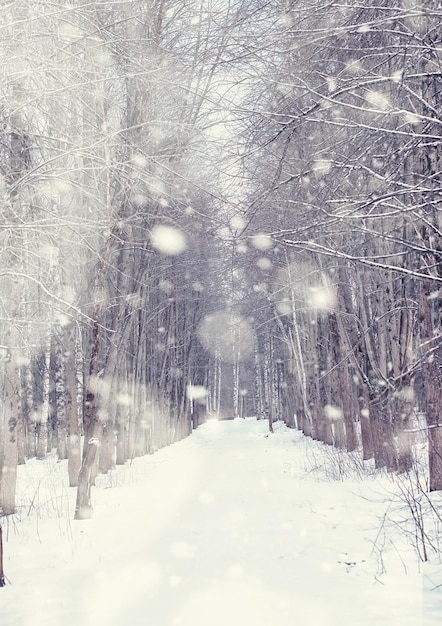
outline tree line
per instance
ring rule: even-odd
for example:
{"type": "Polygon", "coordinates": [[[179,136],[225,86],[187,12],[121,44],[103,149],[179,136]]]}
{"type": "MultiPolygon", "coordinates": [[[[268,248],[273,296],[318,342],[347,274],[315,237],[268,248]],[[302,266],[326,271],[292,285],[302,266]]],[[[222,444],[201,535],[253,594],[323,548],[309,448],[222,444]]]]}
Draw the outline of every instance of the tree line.
{"type": "Polygon", "coordinates": [[[217,307],[223,298],[216,288],[216,215],[223,198],[213,171],[209,130],[217,126],[218,96],[213,92],[219,57],[226,54],[231,42],[227,26],[239,9],[210,12],[203,2],[185,7],[172,1],[72,2],[57,8],[50,2],[29,3],[20,0],[4,3],[0,51],[3,69],[0,141],[2,200],[0,294],[1,335],[0,512],[6,516],[15,510],[16,467],[30,457],[42,459],[51,451],[68,460],[69,484],[77,487],[76,519],[88,518],[92,514],[91,490],[96,474],[136,456],[149,453],[188,434],[201,418],[209,358],[198,340],[197,330],[210,307],[217,307]]]}
{"type": "Polygon", "coordinates": [[[0,431],[0,504],[2,516],[14,512],[17,465],[53,451],[68,462],[69,484],[77,487],[76,518],[92,515],[91,490],[96,474],[186,436],[208,413],[255,414],[273,421],[279,419],[328,444],[352,451],[361,448],[363,458],[395,472],[412,468],[414,431],[421,428],[429,440],[429,490],[442,489],[441,372],[441,73],[440,11],[429,1],[417,5],[406,0],[349,2],[246,1],[178,3],[172,0],[71,2],[57,9],[49,1],[33,6],[18,0],[3,5],[0,146],[1,156],[0,385],[2,392],[0,431]]]}
{"type": "Polygon", "coordinates": [[[409,471],[413,464],[413,446],[416,430],[426,433],[429,450],[429,490],[442,489],[442,378],[441,307],[442,251],[441,174],[442,88],[440,23],[441,11],[432,2],[364,2],[353,8],[352,3],[286,3],[283,37],[274,32],[279,43],[272,64],[267,56],[260,96],[265,104],[250,114],[253,121],[244,140],[251,189],[241,239],[250,242],[257,265],[240,269],[254,297],[243,305],[256,322],[258,342],[258,410],[271,419],[282,419],[318,440],[351,451],[361,446],[363,459],[394,471],[409,471]],[[266,236],[265,245],[254,245],[255,237],[266,236]]]}

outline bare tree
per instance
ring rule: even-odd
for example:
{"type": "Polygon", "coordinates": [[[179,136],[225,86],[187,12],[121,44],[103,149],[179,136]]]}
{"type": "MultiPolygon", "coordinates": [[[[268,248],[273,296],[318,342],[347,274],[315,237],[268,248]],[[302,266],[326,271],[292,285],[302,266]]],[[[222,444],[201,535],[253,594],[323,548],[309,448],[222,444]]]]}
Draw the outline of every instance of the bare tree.
{"type": "Polygon", "coordinates": [[[281,300],[285,306],[269,307],[268,315],[277,315],[295,338],[291,348],[303,390],[296,409],[309,434],[342,446],[344,433],[350,450],[356,445],[356,419],[361,433],[365,459],[374,454],[377,465],[405,471],[411,468],[412,454],[409,433],[416,403],[413,388],[415,375],[422,370],[425,380],[430,453],[430,488],[436,488],[440,455],[435,387],[440,387],[439,346],[439,287],[440,209],[433,191],[440,178],[440,112],[437,104],[440,67],[435,30],[441,11],[428,4],[421,10],[402,2],[384,3],[366,1],[355,8],[346,5],[332,6],[326,15],[319,4],[306,7],[297,3],[286,6],[283,38],[264,40],[268,54],[262,65],[261,107],[256,107],[257,89],[253,89],[255,126],[249,126],[247,166],[254,184],[248,213],[253,229],[267,233],[279,251],[291,249],[285,269],[272,270],[274,302],[281,300]],[[318,308],[314,301],[321,293],[320,281],[332,297],[318,308]],[[298,281],[308,287],[309,298],[299,290],[298,281]],[[335,393],[340,380],[345,397],[335,393]]]}

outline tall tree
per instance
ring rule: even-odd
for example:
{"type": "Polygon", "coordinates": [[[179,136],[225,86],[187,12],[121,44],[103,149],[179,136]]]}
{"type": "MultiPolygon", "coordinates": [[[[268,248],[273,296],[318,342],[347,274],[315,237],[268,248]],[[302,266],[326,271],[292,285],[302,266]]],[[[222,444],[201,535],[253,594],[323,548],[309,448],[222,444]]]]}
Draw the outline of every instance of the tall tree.
{"type": "MultiPolygon", "coordinates": [[[[280,250],[291,248],[288,262],[277,283],[284,283],[284,307],[275,310],[285,325],[292,315],[292,335],[301,339],[292,344],[300,380],[304,380],[306,402],[298,401],[298,413],[310,412],[310,432],[329,442],[341,440],[341,419],[335,419],[343,414],[348,447],[355,447],[353,419],[360,421],[365,459],[373,452],[377,463],[394,469],[409,470],[412,461],[409,435],[414,401],[413,378],[423,365],[439,387],[440,370],[434,357],[439,351],[438,266],[440,212],[433,190],[440,178],[440,121],[439,90],[440,62],[436,29],[441,10],[427,4],[421,10],[402,2],[388,3],[366,1],[354,8],[351,3],[330,6],[326,13],[319,4],[286,3],[283,21],[284,37],[266,40],[268,55],[262,65],[261,107],[256,106],[257,89],[253,90],[255,126],[248,126],[249,168],[252,184],[249,213],[251,227],[267,234],[280,250]],[[296,291],[298,277],[308,287],[311,275],[318,276],[332,296],[314,312],[323,288],[310,282],[308,298],[296,291]],[[338,373],[346,391],[345,408],[335,393],[338,373]],[[334,406],[331,428],[323,407],[334,406]],[[299,308],[312,311],[303,321],[299,308]],[[307,362],[313,364],[309,381],[307,362]]],[[[437,484],[439,454],[437,417],[440,410],[429,382],[427,398],[430,440],[430,474],[437,484]]],[[[277,300],[281,287],[275,287],[273,299],[277,300]]]]}

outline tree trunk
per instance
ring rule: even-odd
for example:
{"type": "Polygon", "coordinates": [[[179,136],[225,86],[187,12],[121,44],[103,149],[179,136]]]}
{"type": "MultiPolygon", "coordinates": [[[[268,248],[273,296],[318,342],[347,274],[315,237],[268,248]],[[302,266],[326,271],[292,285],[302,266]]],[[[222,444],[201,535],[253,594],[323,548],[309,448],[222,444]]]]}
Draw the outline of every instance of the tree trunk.
{"type": "Polygon", "coordinates": [[[41,460],[45,458],[48,451],[48,440],[49,442],[48,431],[49,409],[50,408],[49,397],[50,375],[51,336],[49,329],[48,331],[43,359],[42,388],[42,402],[37,414],[36,434],[37,434],[36,454],[37,458],[41,460]]]}
{"type": "Polygon", "coordinates": [[[373,428],[373,436],[375,464],[377,468],[385,468],[393,471],[397,470],[397,457],[392,425],[390,418],[387,394],[382,391],[374,390],[370,400],[370,418],[373,428]]]}
{"type": "Polygon", "coordinates": [[[412,418],[414,406],[414,396],[413,389],[410,384],[409,386],[405,385],[400,389],[396,391],[391,400],[397,443],[398,472],[407,472],[411,470],[413,466],[412,437],[410,431],[412,424],[412,418]]]}
{"type": "Polygon", "coordinates": [[[428,431],[429,481],[429,487],[430,491],[442,490],[442,362],[442,348],[438,343],[438,338],[433,330],[441,325],[440,317],[442,308],[440,294],[436,299],[433,292],[434,284],[429,280],[424,280],[421,285],[420,306],[421,328],[421,340],[424,345],[423,365],[422,369],[425,393],[424,408],[428,431]]]}
{"type": "Polygon", "coordinates": [[[95,476],[95,470],[97,459],[100,432],[98,426],[94,431],[96,436],[92,436],[88,437],[85,447],[82,463],[78,478],[77,496],[75,510],[75,520],[81,520],[90,519],[93,514],[91,491],[95,476]]]}
{"type": "Polygon", "coordinates": [[[15,502],[17,475],[18,454],[17,443],[17,435],[18,405],[19,391],[17,387],[18,380],[18,371],[15,365],[15,353],[16,349],[11,349],[10,359],[6,366],[5,381],[4,416],[4,423],[5,427],[3,440],[4,448],[2,457],[3,461],[0,477],[0,509],[3,515],[9,515],[15,513],[15,502]]]}
{"type": "MultiPolygon", "coordinates": [[[[93,511],[91,497],[91,489],[95,479],[96,467],[98,459],[98,446],[101,439],[101,428],[102,424],[99,418],[99,408],[96,388],[99,384],[98,375],[100,349],[102,349],[102,328],[97,320],[93,325],[91,336],[91,353],[85,391],[84,428],[84,441],[81,467],[78,476],[77,495],[74,519],[83,520],[92,517],[93,511]]],[[[102,319],[100,315],[96,317],[102,319]]]]}
{"type": "Polygon", "coordinates": [[[5,586],[6,584],[4,569],[4,563],[3,544],[2,525],[0,522],[0,588],[5,586]]]}
{"type": "Polygon", "coordinates": [[[370,407],[368,390],[365,384],[361,382],[358,395],[359,417],[361,432],[362,456],[363,460],[368,460],[374,458],[374,447],[372,425],[370,418],[370,407]]]}
{"type": "Polygon", "coordinates": [[[117,405],[116,412],[116,465],[124,465],[128,459],[128,437],[129,415],[130,408],[126,402],[122,402],[117,405]]]}
{"type": "Polygon", "coordinates": [[[65,382],[66,388],[65,411],[66,412],[68,455],[68,465],[69,487],[75,487],[78,485],[78,477],[81,465],[81,447],[80,426],[78,398],[77,363],[76,354],[77,350],[75,329],[68,330],[66,366],[66,378],[65,382]]]}
{"type": "Polygon", "coordinates": [[[115,466],[115,439],[113,429],[109,424],[105,423],[102,428],[102,435],[99,448],[99,459],[98,468],[100,473],[105,474],[115,466]]]}
{"type": "Polygon", "coordinates": [[[54,429],[55,436],[54,441],[57,450],[58,460],[64,460],[68,458],[68,453],[66,409],[66,399],[67,395],[66,384],[66,351],[63,344],[63,338],[61,332],[57,332],[53,343],[55,400],[53,409],[55,414],[54,429]]]}

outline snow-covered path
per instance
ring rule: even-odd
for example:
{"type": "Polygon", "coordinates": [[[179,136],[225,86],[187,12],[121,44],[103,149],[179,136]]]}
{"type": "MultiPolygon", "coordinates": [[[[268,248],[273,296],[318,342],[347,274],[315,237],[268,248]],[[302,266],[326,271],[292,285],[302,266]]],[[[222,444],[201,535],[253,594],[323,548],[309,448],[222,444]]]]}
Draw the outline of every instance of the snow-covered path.
{"type": "MultiPolygon", "coordinates": [[[[111,488],[94,490],[95,514],[92,521],[67,523],[60,517],[42,514],[22,523],[8,533],[6,572],[12,584],[0,591],[0,626],[181,626],[350,626],[425,626],[439,623],[436,614],[424,609],[420,575],[406,573],[393,562],[386,576],[380,571],[382,564],[372,543],[378,538],[380,507],[369,498],[361,498],[362,484],[314,481],[304,472],[305,443],[298,434],[283,428],[268,437],[265,423],[252,420],[236,420],[229,422],[209,422],[184,441],[136,462],[107,479],[118,483],[111,488]]],[[[72,508],[73,492],[66,495],[72,508]]],[[[59,464],[50,470],[53,476],[59,464]]]]}

